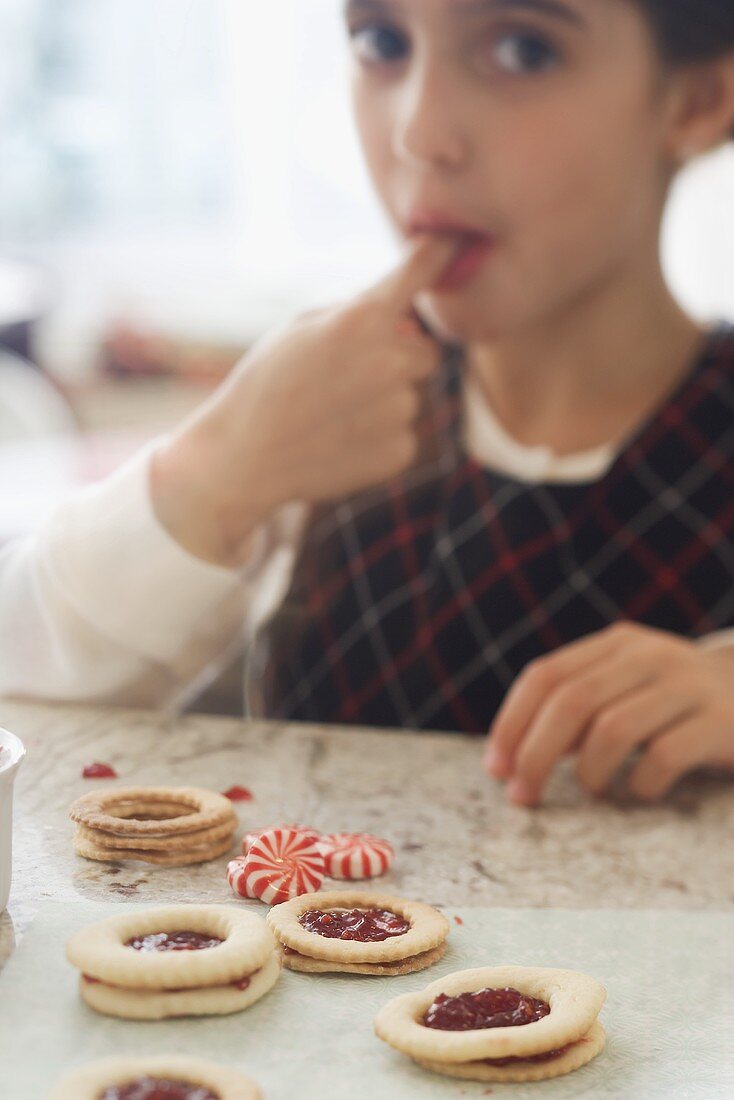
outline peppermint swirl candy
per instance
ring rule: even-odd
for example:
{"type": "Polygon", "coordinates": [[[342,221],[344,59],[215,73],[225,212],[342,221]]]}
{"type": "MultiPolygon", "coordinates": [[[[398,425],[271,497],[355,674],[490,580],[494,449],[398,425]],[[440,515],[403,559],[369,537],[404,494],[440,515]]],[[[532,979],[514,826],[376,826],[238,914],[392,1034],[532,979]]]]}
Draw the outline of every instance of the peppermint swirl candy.
{"type": "Polygon", "coordinates": [[[243,898],[248,896],[245,891],[245,878],[244,871],[245,859],[242,857],[238,857],[229,861],[227,867],[227,880],[234,894],[243,898]]]}
{"type": "Polygon", "coordinates": [[[324,858],[317,845],[316,834],[285,828],[275,828],[266,831],[257,837],[246,856],[231,861],[228,867],[227,877],[233,891],[240,896],[260,900],[267,904],[276,905],[306,893],[319,891],[325,876],[324,858]]]}
{"type": "Polygon", "coordinates": [[[387,872],[392,865],[395,855],[393,847],[385,840],[369,834],[326,834],[319,837],[318,845],[323,855],[327,877],[344,880],[363,880],[381,876],[387,872]]]}
{"type": "Polygon", "coordinates": [[[261,837],[266,832],[279,828],[283,830],[290,830],[316,837],[319,836],[318,830],[306,826],[294,824],[282,824],[277,826],[273,825],[261,828],[255,830],[251,829],[246,832],[242,840],[242,849],[243,855],[247,855],[255,841],[261,837]]]}

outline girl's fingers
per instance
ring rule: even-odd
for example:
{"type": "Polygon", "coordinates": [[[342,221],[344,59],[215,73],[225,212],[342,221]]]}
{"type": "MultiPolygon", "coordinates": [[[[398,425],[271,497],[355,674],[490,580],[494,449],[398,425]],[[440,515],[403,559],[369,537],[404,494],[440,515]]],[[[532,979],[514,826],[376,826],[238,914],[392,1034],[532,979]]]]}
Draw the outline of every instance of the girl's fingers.
{"type": "Polygon", "coordinates": [[[660,799],[687,773],[708,763],[714,763],[721,750],[721,731],[705,713],[698,713],[652,741],[640,762],[633,769],[628,778],[628,786],[633,795],[651,802],[660,799]]]}
{"type": "Polygon", "coordinates": [[[514,801],[524,804],[535,804],[538,800],[557,761],[578,744],[595,718],[605,707],[649,682],[656,672],[647,663],[623,654],[593,665],[568,680],[549,697],[530,726],[516,753],[512,778],[507,795],[514,801]]]}
{"type": "Polygon", "coordinates": [[[584,739],[576,769],[578,781],[592,793],[599,794],[606,790],[632,751],[661,733],[673,724],[689,717],[696,711],[696,701],[682,694],[675,695],[658,684],[642,688],[603,709],[592,724],[588,736],[584,739]]]}
{"type": "Polygon", "coordinates": [[[462,240],[455,234],[424,234],[414,240],[397,268],[364,295],[363,299],[381,302],[393,312],[396,320],[410,310],[413,300],[420,291],[428,288],[439,279],[453,257],[462,240]]]}
{"type": "Polygon", "coordinates": [[[552,693],[569,678],[591,667],[597,662],[609,659],[629,639],[623,624],[599,632],[563,647],[553,654],[534,662],[520,675],[512,686],[490,729],[490,736],[484,760],[484,766],[488,773],[498,779],[507,779],[513,772],[515,755],[529,727],[552,693]]]}

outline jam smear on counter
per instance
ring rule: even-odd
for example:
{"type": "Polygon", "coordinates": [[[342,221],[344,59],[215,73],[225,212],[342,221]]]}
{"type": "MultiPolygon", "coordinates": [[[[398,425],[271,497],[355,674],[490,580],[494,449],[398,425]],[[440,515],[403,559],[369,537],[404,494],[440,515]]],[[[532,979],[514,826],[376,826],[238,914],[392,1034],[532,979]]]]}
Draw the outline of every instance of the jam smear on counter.
{"type": "Polygon", "coordinates": [[[81,774],[82,778],[93,779],[113,779],[118,778],[118,774],[113,767],[107,764],[99,762],[95,762],[84,767],[81,774]]]}
{"type": "Polygon", "coordinates": [[[247,801],[252,801],[254,796],[248,789],[238,785],[234,785],[226,791],[222,792],[225,797],[234,802],[247,801]]]}

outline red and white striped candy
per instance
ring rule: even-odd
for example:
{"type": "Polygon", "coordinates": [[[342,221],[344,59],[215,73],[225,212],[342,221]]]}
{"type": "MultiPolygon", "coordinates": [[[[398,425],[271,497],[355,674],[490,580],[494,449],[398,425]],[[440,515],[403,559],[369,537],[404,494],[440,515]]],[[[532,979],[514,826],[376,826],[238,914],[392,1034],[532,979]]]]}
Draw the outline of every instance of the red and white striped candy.
{"type": "Polygon", "coordinates": [[[227,879],[233,893],[241,897],[247,897],[245,890],[245,876],[244,872],[245,864],[245,859],[242,857],[238,857],[229,861],[227,867],[227,879]]]}
{"type": "Polygon", "coordinates": [[[319,890],[325,877],[324,857],[317,846],[317,838],[315,834],[287,828],[275,828],[266,831],[257,837],[246,856],[231,861],[228,867],[228,879],[234,892],[241,896],[258,899],[270,905],[276,905],[303,894],[319,890]]]}
{"type": "Polygon", "coordinates": [[[380,876],[386,873],[394,861],[394,849],[387,841],[369,834],[330,834],[321,836],[318,843],[324,858],[327,877],[344,880],[361,880],[380,876]]]}
{"type": "Polygon", "coordinates": [[[254,842],[264,833],[277,828],[299,832],[318,837],[319,835],[318,830],[305,826],[293,824],[285,824],[278,826],[273,825],[255,830],[250,830],[246,832],[242,840],[242,851],[244,855],[247,855],[254,842]]]}

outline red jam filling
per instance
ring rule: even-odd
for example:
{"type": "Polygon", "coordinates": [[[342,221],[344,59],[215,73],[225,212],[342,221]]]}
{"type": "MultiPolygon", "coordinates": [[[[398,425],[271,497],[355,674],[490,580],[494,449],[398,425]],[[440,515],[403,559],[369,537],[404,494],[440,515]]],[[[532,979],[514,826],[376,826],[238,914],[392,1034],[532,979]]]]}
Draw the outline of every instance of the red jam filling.
{"type": "Polygon", "coordinates": [[[567,1046],[562,1048],[538,1054],[521,1057],[509,1057],[497,1059],[486,1059],[482,1060],[484,1064],[501,1067],[502,1066],[519,1063],[540,1063],[552,1061],[565,1053],[570,1048],[567,1046]]]}
{"type": "Polygon", "coordinates": [[[424,1019],[425,1026],[446,1031],[462,1031],[526,1025],[537,1021],[550,1014],[550,1007],[546,1002],[538,1000],[511,988],[499,989],[484,989],[452,996],[440,994],[426,1012],[424,1019]]]}
{"type": "MultiPolygon", "coordinates": [[[[252,978],[254,974],[233,981],[224,986],[215,986],[210,988],[225,988],[232,987],[242,991],[246,990],[250,986],[252,978]]],[[[192,987],[175,987],[173,988],[166,988],[163,992],[171,993],[180,992],[189,992],[192,987]]],[[[101,984],[101,980],[85,974],[83,976],[84,981],[89,984],[101,984]]],[[[110,985],[113,983],[105,983],[110,985]]]]}
{"type": "Polygon", "coordinates": [[[219,1094],[214,1093],[205,1086],[164,1078],[142,1077],[126,1084],[109,1086],[99,1095],[99,1100],[221,1100],[219,1094]]]}
{"type": "Polygon", "coordinates": [[[392,912],[380,909],[363,910],[355,909],[348,911],[309,910],[299,917],[299,923],[308,931],[326,938],[364,942],[381,942],[391,938],[403,935],[410,930],[410,923],[403,918],[392,912]]]}
{"type": "Polygon", "coordinates": [[[118,775],[114,768],[107,764],[96,762],[84,767],[82,771],[82,778],[93,779],[97,779],[118,778],[118,775]]]}
{"type": "Polygon", "coordinates": [[[241,786],[235,785],[223,793],[224,797],[236,802],[241,801],[251,801],[254,797],[251,791],[241,786]]]}
{"type": "Polygon", "coordinates": [[[224,941],[218,937],[193,931],[177,931],[172,933],[162,932],[149,934],[132,938],[124,944],[138,951],[152,952],[175,951],[194,951],[210,949],[220,944],[224,941]]]}

